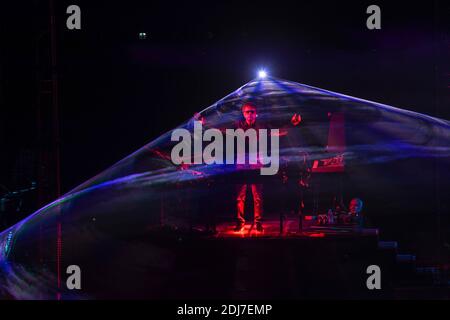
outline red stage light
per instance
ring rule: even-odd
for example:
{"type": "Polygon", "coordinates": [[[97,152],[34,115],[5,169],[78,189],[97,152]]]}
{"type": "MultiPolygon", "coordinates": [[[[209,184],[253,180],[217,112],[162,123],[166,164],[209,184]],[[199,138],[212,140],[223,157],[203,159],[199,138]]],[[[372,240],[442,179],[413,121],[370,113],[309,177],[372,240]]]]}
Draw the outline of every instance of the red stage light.
{"type": "Polygon", "coordinates": [[[309,235],[309,237],[320,238],[326,237],[325,236],[325,234],[323,233],[313,233],[309,235]]]}

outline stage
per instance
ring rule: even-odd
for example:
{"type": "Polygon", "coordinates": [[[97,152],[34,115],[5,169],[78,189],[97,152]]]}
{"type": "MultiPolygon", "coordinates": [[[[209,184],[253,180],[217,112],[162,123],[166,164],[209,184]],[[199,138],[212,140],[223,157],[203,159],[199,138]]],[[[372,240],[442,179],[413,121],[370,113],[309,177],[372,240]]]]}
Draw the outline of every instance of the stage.
{"type": "MultiPolygon", "coordinates": [[[[122,259],[108,261],[108,270],[99,265],[98,270],[84,275],[86,282],[93,285],[83,289],[97,299],[151,299],[256,299],[388,299],[421,294],[423,299],[439,289],[432,281],[431,275],[418,277],[415,260],[400,251],[396,242],[380,241],[377,229],[364,229],[356,231],[343,230],[339,232],[334,228],[312,228],[301,233],[286,232],[279,235],[279,220],[264,221],[264,233],[257,233],[250,229],[251,224],[247,224],[242,234],[233,232],[234,223],[229,222],[217,225],[217,234],[194,231],[182,233],[164,229],[139,238],[127,239],[116,245],[115,251],[122,259]],[[369,276],[367,267],[377,265],[381,271],[381,290],[369,290],[366,283],[369,276]],[[433,290],[419,291],[426,286],[434,288],[433,290]],[[159,256],[155,257],[151,252],[159,251],[159,256]]],[[[294,221],[284,221],[286,228],[298,226],[294,221]]],[[[440,297],[448,293],[439,292],[440,297]]]]}
{"type": "Polygon", "coordinates": [[[238,232],[234,231],[235,224],[231,222],[227,222],[221,223],[216,226],[216,233],[213,235],[218,238],[245,238],[252,237],[265,238],[288,237],[302,238],[307,237],[321,238],[328,237],[326,238],[347,237],[377,237],[379,232],[378,229],[372,228],[359,228],[354,226],[342,225],[318,226],[320,225],[306,224],[303,220],[301,226],[298,218],[295,219],[291,218],[288,219],[284,218],[278,220],[274,219],[262,222],[264,228],[263,232],[258,232],[253,223],[247,221],[242,231],[238,232]]]}

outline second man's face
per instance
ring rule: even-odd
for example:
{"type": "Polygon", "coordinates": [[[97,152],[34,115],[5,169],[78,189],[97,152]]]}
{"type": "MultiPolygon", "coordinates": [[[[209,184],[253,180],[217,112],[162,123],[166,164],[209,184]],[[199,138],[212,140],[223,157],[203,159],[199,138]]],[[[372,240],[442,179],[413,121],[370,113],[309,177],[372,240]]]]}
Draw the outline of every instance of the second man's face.
{"type": "Polygon", "coordinates": [[[242,110],[243,115],[245,119],[248,124],[252,124],[255,122],[257,114],[256,110],[257,109],[251,106],[244,106],[242,110]]]}
{"type": "Polygon", "coordinates": [[[362,207],[362,203],[359,201],[355,199],[352,199],[349,206],[349,209],[352,214],[359,214],[361,211],[362,207]]]}

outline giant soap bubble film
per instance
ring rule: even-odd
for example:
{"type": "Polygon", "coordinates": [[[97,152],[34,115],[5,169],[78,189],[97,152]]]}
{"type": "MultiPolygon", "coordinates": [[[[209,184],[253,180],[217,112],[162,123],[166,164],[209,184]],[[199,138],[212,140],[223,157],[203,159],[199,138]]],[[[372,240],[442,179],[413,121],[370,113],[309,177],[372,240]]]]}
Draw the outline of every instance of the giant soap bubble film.
{"type": "MultiPolygon", "coordinates": [[[[315,217],[338,205],[347,206],[351,198],[363,199],[366,228],[378,228],[381,238],[398,240],[406,251],[414,251],[422,262],[446,264],[450,259],[444,247],[449,240],[449,186],[450,128],[449,121],[399,108],[272,77],[251,81],[192,117],[178,127],[187,129],[195,140],[194,123],[201,120],[204,130],[233,128],[234,123],[242,117],[241,106],[250,99],[257,107],[259,124],[266,128],[279,129],[279,169],[276,175],[262,176],[257,172],[225,164],[173,164],[170,152],[177,142],[171,140],[172,129],[99,174],[0,234],[0,292],[2,297],[14,299],[90,299],[115,298],[235,297],[236,281],[234,250],[223,238],[230,235],[219,226],[234,224],[235,216],[235,185],[244,181],[255,180],[264,186],[264,219],[277,221],[282,211],[286,220],[296,221],[300,205],[303,215],[315,217]],[[80,266],[83,276],[83,290],[68,290],[66,286],[66,268],[69,264],[80,266]],[[301,115],[301,122],[295,125],[292,117],[297,114],[301,115]],[[326,171],[329,162],[339,169],[326,171]],[[299,193],[303,194],[299,205],[299,193]]],[[[286,236],[298,233],[298,226],[294,223],[286,236]]]]}

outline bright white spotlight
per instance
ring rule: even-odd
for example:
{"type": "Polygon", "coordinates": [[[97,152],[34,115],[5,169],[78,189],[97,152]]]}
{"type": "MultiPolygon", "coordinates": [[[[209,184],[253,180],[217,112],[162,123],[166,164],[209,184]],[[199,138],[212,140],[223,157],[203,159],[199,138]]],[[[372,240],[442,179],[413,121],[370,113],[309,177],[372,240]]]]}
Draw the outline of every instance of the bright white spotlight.
{"type": "Polygon", "coordinates": [[[263,79],[267,77],[267,72],[264,70],[259,70],[258,73],[258,77],[261,79],[263,79]]]}

